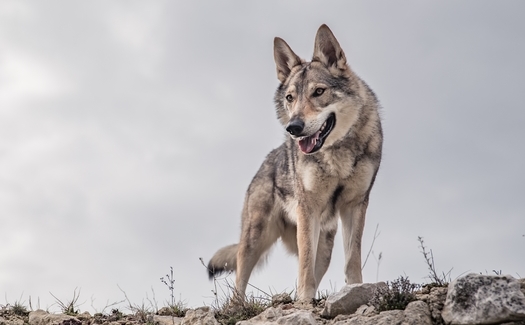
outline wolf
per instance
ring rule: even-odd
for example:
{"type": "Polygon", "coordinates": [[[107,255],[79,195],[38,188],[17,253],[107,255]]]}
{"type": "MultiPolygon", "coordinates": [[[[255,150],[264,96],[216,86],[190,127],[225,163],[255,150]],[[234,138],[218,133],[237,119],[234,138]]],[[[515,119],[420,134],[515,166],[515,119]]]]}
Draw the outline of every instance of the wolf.
{"type": "Polygon", "coordinates": [[[381,162],[383,135],[379,113],[380,105],[373,91],[349,68],[345,55],[333,33],[325,24],[318,29],[315,39],[313,58],[308,62],[298,57],[284,40],[278,37],[274,38],[274,57],[279,84],[274,99],[278,119],[286,131],[284,143],[269,153],[250,184],[245,197],[242,215],[240,240],[238,244],[229,245],[218,250],[208,263],[208,270],[210,279],[223,272],[236,271],[235,296],[243,298],[252,271],[275,242],[280,238],[287,250],[298,256],[298,266],[297,295],[300,300],[310,301],[314,298],[320,283],[330,263],[339,217],[341,221],[345,259],[344,270],[346,284],[362,283],[361,258],[361,243],[369,197],[381,162]]]}

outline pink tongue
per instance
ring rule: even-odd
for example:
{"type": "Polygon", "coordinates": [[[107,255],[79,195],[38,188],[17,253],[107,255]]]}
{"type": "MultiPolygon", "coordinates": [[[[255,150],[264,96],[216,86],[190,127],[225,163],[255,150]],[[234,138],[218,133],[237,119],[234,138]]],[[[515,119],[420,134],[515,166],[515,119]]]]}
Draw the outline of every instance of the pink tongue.
{"type": "Polygon", "coordinates": [[[312,136],[301,139],[298,143],[302,152],[306,153],[310,153],[312,151],[316,144],[318,138],[321,132],[319,131],[312,135],[312,136]]]}

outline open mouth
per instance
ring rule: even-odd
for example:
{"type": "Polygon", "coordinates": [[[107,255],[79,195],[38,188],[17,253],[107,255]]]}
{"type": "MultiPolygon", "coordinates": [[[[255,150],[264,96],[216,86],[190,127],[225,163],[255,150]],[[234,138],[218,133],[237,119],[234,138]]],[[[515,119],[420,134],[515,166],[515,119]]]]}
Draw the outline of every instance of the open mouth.
{"type": "Polygon", "coordinates": [[[336,114],[332,113],[323,124],[320,129],[311,136],[299,138],[298,144],[300,148],[303,153],[310,154],[315,152],[319,150],[323,145],[325,140],[332,130],[335,125],[335,115],[336,114]]]}

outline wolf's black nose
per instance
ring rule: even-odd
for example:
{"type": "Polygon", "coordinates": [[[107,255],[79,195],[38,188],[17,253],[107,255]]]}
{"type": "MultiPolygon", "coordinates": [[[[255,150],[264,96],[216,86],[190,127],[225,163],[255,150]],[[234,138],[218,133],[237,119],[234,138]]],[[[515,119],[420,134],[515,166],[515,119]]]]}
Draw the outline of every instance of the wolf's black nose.
{"type": "Polygon", "coordinates": [[[286,127],[286,131],[290,133],[291,135],[296,136],[302,133],[303,130],[305,125],[303,121],[299,119],[294,119],[290,121],[286,127]]]}

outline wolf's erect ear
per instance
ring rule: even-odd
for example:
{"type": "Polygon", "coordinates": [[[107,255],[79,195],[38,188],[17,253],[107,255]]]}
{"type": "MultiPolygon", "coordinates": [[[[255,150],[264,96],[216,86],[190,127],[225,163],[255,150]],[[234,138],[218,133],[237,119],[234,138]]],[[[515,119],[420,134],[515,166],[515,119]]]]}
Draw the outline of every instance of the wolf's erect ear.
{"type": "Polygon", "coordinates": [[[302,63],[301,59],[296,55],[285,41],[279,37],[275,37],[274,42],[274,59],[276,64],[277,76],[281,83],[284,83],[291,71],[293,67],[302,63]]]}
{"type": "Polygon", "coordinates": [[[314,52],[312,61],[316,61],[320,62],[324,64],[329,68],[333,66],[341,70],[346,69],[346,57],[337,40],[327,25],[323,24],[318,30],[316,35],[314,48],[314,52]]]}

